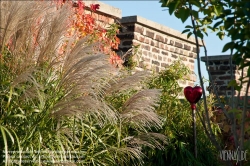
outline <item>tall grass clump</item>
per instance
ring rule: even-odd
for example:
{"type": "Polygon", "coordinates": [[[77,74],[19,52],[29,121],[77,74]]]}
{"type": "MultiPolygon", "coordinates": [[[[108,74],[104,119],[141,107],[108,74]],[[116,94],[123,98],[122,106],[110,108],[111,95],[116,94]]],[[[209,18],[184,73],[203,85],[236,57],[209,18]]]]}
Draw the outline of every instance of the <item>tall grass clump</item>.
{"type": "Polygon", "coordinates": [[[153,132],[153,129],[160,128],[162,121],[154,110],[159,97],[160,91],[156,89],[144,89],[136,87],[136,93],[132,93],[118,108],[112,100],[106,99],[125,90],[133,91],[131,86],[126,86],[128,82],[132,85],[143,79],[143,73],[137,73],[126,77],[116,68],[109,64],[108,57],[101,52],[96,51],[98,43],[89,43],[87,37],[76,42],[74,35],[69,38],[65,36],[73,12],[70,5],[64,5],[60,8],[50,1],[1,1],[0,48],[0,135],[1,165],[41,165],[61,163],[66,163],[70,165],[143,165],[143,158],[142,147],[146,146],[152,148],[163,148],[162,140],[166,140],[164,136],[153,132]],[[63,55],[57,51],[66,40],[67,45],[63,55]]]}

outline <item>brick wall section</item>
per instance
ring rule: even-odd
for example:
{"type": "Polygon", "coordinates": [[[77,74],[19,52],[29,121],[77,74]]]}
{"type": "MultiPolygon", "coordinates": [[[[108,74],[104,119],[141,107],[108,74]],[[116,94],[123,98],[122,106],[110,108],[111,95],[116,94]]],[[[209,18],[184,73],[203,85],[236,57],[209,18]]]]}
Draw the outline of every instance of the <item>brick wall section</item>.
{"type": "MultiPolygon", "coordinates": [[[[191,37],[188,40],[186,35],[167,27],[146,19],[138,16],[121,17],[121,10],[108,5],[99,1],[84,1],[86,7],[92,4],[100,4],[100,8],[97,12],[92,14],[101,26],[107,27],[108,25],[113,23],[117,20],[121,23],[122,27],[121,31],[118,35],[121,41],[118,52],[122,52],[124,53],[134,45],[140,45],[140,53],[136,60],[138,61],[138,66],[140,69],[144,68],[158,72],[162,70],[179,58],[183,61],[186,66],[193,72],[193,74],[187,76],[186,80],[179,82],[183,87],[188,86],[193,86],[196,80],[196,76],[194,75],[194,62],[197,56],[195,43],[195,39],[191,37]]],[[[90,11],[86,11],[87,14],[91,13],[90,11]]],[[[201,45],[201,41],[199,44],[201,45]]]]}
{"type": "MultiPolygon", "coordinates": [[[[228,55],[224,55],[218,56],[220,55],[216,56],[208,56],[208,65],[206,62],[206,58],[205,57],[201,57],[201,60],[206,63],[207,66],[209,67],[209,71],[211,75],[212,78],[208,78],[214,83],[211,82],[210,85],[214,84],[215,85],[219,95],[225,95],[230,97],[231,95],[231,88],[228,87],[228,84],[231,80],[230,68],[230,64],[229,60],[230,56],[228,55]]],[[[238,80],[241,76],[242,72],[243,71],[239,70],[237,66],[233,64],[233,80],[238,80]]],[[[246,88],[246,84],[243,84],[243,87],[240,93],[240,96],[245,96],[246,88]]],[[[243,72],[243,76],[247,74],[247,68],[245,68],[243,72]]],[[[235,91],[234,94],[236,96],[238,95],[238,91],[235,91]]],[[[248,96],[250,96],[250,91],[249,89],[248,96]]]]}
{"type": "MultiPolygon", "coordinates": [[[[194,71],[194,62],[197,56],[195,42],[194,38],[187,39],[187,36],[180,32],[138,16],[132,16],[128,17],[123,17],[121,20],[122,28],[118,36],[121,41],[119,48],[120,51],[125,52],[133,46],[131,45],[140,45],[140,53],[136,60],[139,62],[139,67],[154,70],[158,73],[160,71],[179,58],[183,61],[186,66],[192,71],[194,71]]],[[[180,82],[181,86],[193,86],[196,79],[195,74],[190,74],[185,81],[180,82]]]]}

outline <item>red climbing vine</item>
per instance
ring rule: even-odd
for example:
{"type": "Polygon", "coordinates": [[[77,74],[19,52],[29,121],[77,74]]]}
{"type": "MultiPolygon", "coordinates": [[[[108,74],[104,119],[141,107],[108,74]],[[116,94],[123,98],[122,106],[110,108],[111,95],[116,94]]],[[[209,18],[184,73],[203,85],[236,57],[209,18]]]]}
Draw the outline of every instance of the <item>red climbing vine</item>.
{"type": "MultiPolygon", "coordinates": [[[[68,28],[66,36],[69,37],[76,36],[76,40],[75,43],[79,40],[83,38],[88,36],[88,41],[90,44],[94,42],[96,42],[100,43],[98,46],[98,51],[100,51],[104,53],[105,54],[109,55],[110,63],[117,66],[121,66],[123,62],[123,60],[116,54],[115,50],[117,50],[120,42],[119,38],[116,36],[119,31],[119,25],[115,23],[112,24],[104,23],[101,24],[99,20],[97,20],[94,16],[100,7],[100,5],[98,4],[92,4],[89,6],[85,6],[85,2],[78,0],[77,2],[67,1],[61,1],[61,0],[56,2],[60,6],[67,4],[72,6],[72,10],[74,10],[74,15],[70,17],[70,25],[68,28]]],[[[65,50],[68,43],[64,43],[58,52],[62,55],[65,50]]]]}

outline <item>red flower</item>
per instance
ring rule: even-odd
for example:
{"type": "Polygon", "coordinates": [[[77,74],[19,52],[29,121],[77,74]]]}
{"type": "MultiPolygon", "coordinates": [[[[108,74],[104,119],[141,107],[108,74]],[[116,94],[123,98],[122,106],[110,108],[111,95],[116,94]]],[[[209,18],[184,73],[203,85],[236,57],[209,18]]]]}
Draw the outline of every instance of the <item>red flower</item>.
{"type": "Polygon", "coordinates": [[[91,4],[90,7],[91,10],[95,12],[96,12],[97,8],[98,10],[100,5],[98,4],[91,4]]]}

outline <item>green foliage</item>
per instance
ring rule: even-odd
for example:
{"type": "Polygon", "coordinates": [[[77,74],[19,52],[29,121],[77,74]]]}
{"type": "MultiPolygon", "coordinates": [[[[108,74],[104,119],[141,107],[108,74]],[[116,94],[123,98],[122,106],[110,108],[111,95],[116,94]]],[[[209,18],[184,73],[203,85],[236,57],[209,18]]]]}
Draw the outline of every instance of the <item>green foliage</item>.
{"type": "Polygon", "coordinates": [[[137,90],[128,90],[130,91],[119,93],[115,93],[110,96],[107,96],[106,98],[107,102],[109,102],[111,106],[115,108],[116,110],[121,111],[121,109],[123,105],[129,98],[130,97],[137,92],[135,91],[137,90]]]}
{"type": "Polygon", "coordinates": [[[163,117],[164,121],[160,132],[167,136],[167,145],[165,150],[149,150],[146,148],[148,158],[146,160],[148,165],[184,165],[182,166],[191,165],[214,165],[217,163],[216,154],[212,146],[211,142],[207,140],[206,135],[199,120],[197,122],[197,130],[198,136],[197,140],[198,144],[198,159],[195,159],[193,154],[192,119],[190,105],[186,100],[180,98],[180,96],[183,96],[183,88],[179,87],[178,81],[181,81],[185,79],[185,77],[191,73],[189,69],[182,64],[181,61],[175,61],[170,67],[156,75],[156,76],[149,80],[147,84],[149,88],[158,88],[162,89],[161,99],[159,105],[156,109],[159,114],[163,117]]]}
{"type": "MultiPolygon", "coordinates": [[[[243,68],[247,66],[243,64],[247,59],[250,51],[249,42],[250,37],[249,34],[250,17],[249,14],[250,7],[249,2],[245,0],[237,1],[226,0],[220,1],[215,0],[213,1],[204,1],[206,0],[198,1],[199,0],[183,1],[161,0],[162,7],[168,7],[170,15],[174,13],[177,18],[181,19],[182,22],[185,22],[189,16],[193,16],[196,23],[195,27],[197,32],[197,36],[203,40],[203,34],[207,35],[207,29],[211,29],[213,32],[217,32],[217,36],[222,40],[226,36],[230,37],[233,40],[225,45],[222,51],[224,52],[230,49],[234,52],[234,60],[241,59],[235,63],[243,68]],[[202,16],[197,15],[199,12],[202,16]],[[194,6],[194,7],[190,9],[190,6],[194,6]]],[[[192,30],[194,27],[190,26],[185,29],[183,33],[188,33],[188,37],[194,33],[192,30]]]]}
{"type": "MultiPolygon", "coordinates": [[[[181,61],[175,61],[170,67],[163,71],[150,77],[150,78],[146,80],[146,87],[150,89],[161,89],[161,96],[157,106],[155,107],[157,112],[162,118],[163,122],[161,125],[161,129],[154,128],[150,129],[154,132],[160,132],[166,136],[165,141],[168,143],[165,145],[165,149],[158,149],[152,150],[147,147],[143,147],[143,151],[147,157],[144,157],[144,165],[203,165],[218,165],[217,154],[211,143],[207,138],[200,121],[197,121],[198,145],[198,159],[195,159],[193,153],[192,118],[191,114],[190,105],[186,100],[180,99],[180,96],[183,96],[183,89],[179,86],[178,82],[183,80],[191,73],[189,69],[183,65],[181,61]]],[[[114,107],[121,112],[123,106],[130,97],[136,93],[136,91],[122,91],[121,93],[117,93],[113,94],[109,97],[107,99],[112,105],[114,107]]],[[[129,133],[139,134],[134,128],[133,130],[133,125],[132,126],[122,127],[129,133]]],[[[217,125],[214,125],[213,129],[216,130],[217,125]]],[[[203,109],[200,110],[204,111],[203,109]]]]}
{"type": "MultiPolygon", "coordinates": [[[[245,96],[243,109],[240,115],[233,111],[228,113],[223,109],[224,113],[232,124],[227,124],[227,131],[231,127],[230,133],[225,133],[224,135],[228,140],[230,135],[238,141],[234,140],[234,145],[230,145],[230,148],[236,150],[238,145],[240,149],[244,149],[244,146],[248,144],[249,140],[245,141],[247,131],[246,127],[247,123],[246,115],[247,111],[247,98],[248,93],[244,92],[249,90],[250,81],[249,80],[250,71],[249,67],[250,43],[250,19],[249,14],[250,8],[250,4],[248,0],[213,0],[209,1],[205,0],[176,1],[168,0],[161,0],[162,6],[169,8],[169,14],[173,14],[183,22],[188,18],[183,14],[187,13],[185,9],[189,9],[189,16],[191,16],[192,22],[192,26],[186,26],[182,33],[187,33],[187,38],[194,34],[197,40],[199,38],[203,40],[204,35],[208,35],[207,32],[208,29],[212,30],[222,40],[226,36],[232,39],[223,47],[222,52],[231,51],[232,59],[232,64],[230,61],[231,69],[235,64],[244,74],[237,80],[231,80],[228,86],[232,86],[232,99],[234,96],[234,89],[240,92],[238,96],[238,101],[243,92],[245,96]],[[246,84],[246,90],[241,85],[246,84]]],[[[210,130],[213,125],[208,124],[207,126],[204,125],[205,129],[209,129],[208,136],[219,151],[221,147],[215,139],[210,136],[215,132],[210,130]]],[[[206,119],[202,118],[203,122],[207,124],[209,119],[208,115],[210,109],[207,105],[204,101],[205,108],[205,115],[206,119]]],[[[228,102],[227,104],[231,106],[233,110],[237,110],[239,106],[239,102],[228,102]]],[[[220,103],[220,107],[224,107],[224,103],[220,103]]],[[[207,54],[207,50],[205,48],[205,54],[207,54]]],[[[199,43],[196,43],[198,48],[199,43]]],[[[200,66],[199,61],[198,62],[198,66],[200,66]]],[[[197,56],[199,58],[199,52],[197,56]]],[[[217,96],[217,97],[219,101],[219,96],[217,96]]],[[[241,161],[239,164],[243,164],[241,161]]],[[[232,163],[226,163],[230,165],[232,163]]]]}
{"type": "Polygon", "coordinates": [[[1,11],[7,11],[1,22],[0,55],[0,155],[0,165],[53,165],[57,164],[78,165],[143,165],[143,158],[142,147],[147,146],[151,148],[161,148],[165,138],[162,134],[150,132],[152,128],[159,129],[161,122],[160,117],[154,112],[156,104],[159,98],[159,89],[136,89],[126,86],[128,82],[137,85],[143,74],[126,75],[122,72],[115,69],[107,60],[107,56],[95,51],[96,45],[86,45],[86,39],[80,39],[71,49],[71,44],[75,43],[74,39],[65,37],[66,27],[72,11],[65,5],[58,10],[51,10],[57,8],[53,4],[40,1],[30,1],[25,3],[6,1],[1,4],[1,11]],[[58,48],[66,39],[68,44],[63,55],[58,55],[58,48]],[[36,37],[38,48],[34,49],[34,31],[39,32],[36,37]],[[127,91],[132,93],[120,95],[120,91],[127,91]],[[112,94],[120,97],[116,99],[112,98],[112,94]],[[36,24],[38,19],[41,24],[36,24]]]}
{"type": "Polygon", "coordinates": [[[139,55],[139,51],[140,45],[133,45],[131,49],[130,49],[123,55],[121,55],[121,56],[124,61],[123,65],[127,71],[133,71],[131,70],[135,69],[135,67],[139,65],[139,64],[138,60],[140,59],[139,55]]]}

